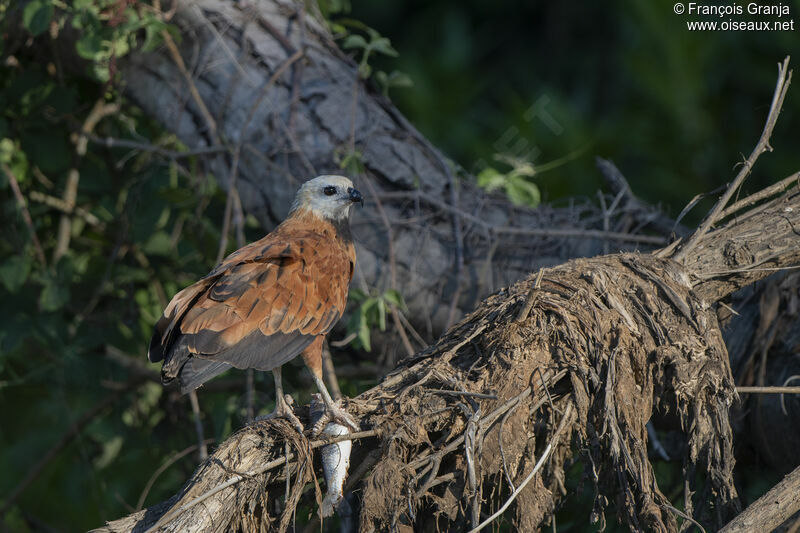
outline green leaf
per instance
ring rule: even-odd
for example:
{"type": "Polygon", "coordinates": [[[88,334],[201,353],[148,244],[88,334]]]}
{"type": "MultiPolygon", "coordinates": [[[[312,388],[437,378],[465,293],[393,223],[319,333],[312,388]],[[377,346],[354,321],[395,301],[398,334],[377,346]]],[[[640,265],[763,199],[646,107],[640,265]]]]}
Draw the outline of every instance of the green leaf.
{"type": "Polygon", "coordinates": [[[372,41],[369,45],[370,48],[378,52],[391,57],[396,57],[400,54],[392,47],[389,39],[384,37],[380,37],[372,41]]]}
{"type": "Polygon", "coordinates": [[[540,192],[536,185],[519,176],[513,176],[507,181],[506,192],[510,200],[516,205],[526,205],[534,207],[538,205],[541,201],[540,192]]]}
{"type": "Polygon", "coordinates": [[[359,314],[360,319],[358,324],[357,337],[362,346],[366,351],[371,352],[371,347],[370,330],[366,318],[364,314],[359,314]]]}
{"type": "Polygon", "coordinates": [[[94,460],[94,466],[98,469],[102,469],[110,465],[119,454],[121,450],[124,441],[122,436],[117,435],[104,443],[102,449],[101,455],[94,460]]]}
{"type": "Polygon", "coordinates": [[[23,24],[28,31],[35,36],[39,35],[47,29],[53,14],[53,4],[47,0],[33,0],[25,6],[23,13],[23,24]]]}
{"type": "Polygon", "coordinates": [[[368,44],[364,38],[360,35],[355,34],[351,34],[346,37],[342,44],[342,49],[351,49],[355,48],[366,49],[368,44]]]}
{"type": "Polygon", "coordinates": [[[32,260],[25,254],[14,256],[0,266],[0,280],[10,293],[16,293],[20,287],[24,284],[27,279],[30,272],[32,260]]]}
{"type": "Polygon", "coordinates": [[[386,304],[383,299],[379,299],[376,301],[376,305],[378,313],[378,326],[381,331],[386,331],[386,304]]]}
{"type": "Polygon", "coordinates": [[[10,163],[16,149],[14,142],[8,138],[0,139],[0,163],[10,163]]]}
{"type": "Polygon", "coordinates": [[[401,309],[405,309],[405,304],[401,294],[397,290],[393,289],[389,289],[383,293],[383,299],[388,302],[401,309]]]}
{"type": "Polygon", "coordinates": [[[69,299],[70,294],[68,286],[51,277],[44,279],[44,286],[40,294],[39,301],[39,306],[41,310],[48,312],[55,311],[63,307],[69,299]]]}
{"type": "Polygon", "coordinates": [[[343,169],[350,175],[360,174],[364,172],[365,168],[362,159],[362,155],[360,151],[356,150],[348,153],[341,161],[340,166],[343,169]]]}
{"type": "Polygon", "coordinates": [[[359,65],[358,70],[360,77],[364,79],[367,79],[371,76],[372,68],[366,61],[362,61],[359,65]]]}
{"type": "Polygon", "coordinates": [[[491,167],[486,167],[477,175],[477,181],[479,186],[491,192],[504,186],[506,182],[506,175],[491,167]]]}
{"type": "Polygon", "coordinates": [[[164,231],[157,231],[150,236],[142,248],[144,252],[149,255],[155,255],[168,256],[172,251],[172,245],[170,236],[164,231]]]}
{"type": "Polygon", "coordinates": [[[410,76],[400,71],[395,70],[389,75],[388,80],[390,87],[413,87],[414,83],[410,76]]]}
{"type": "Polygon", "coordinates": [[[90,60],[99,60],[103,54],[102,40],[100,36],[92,31],[88,31],[82,34],[75,45],[76,51],[80,57],[90,60]]]}
{"type": "Polygon", "coordinates": [[[362,290],[357,288],[354,288],[349,291],[349,298],[355,302],[361,302],[367,298],[367,294],[362,290]]]}

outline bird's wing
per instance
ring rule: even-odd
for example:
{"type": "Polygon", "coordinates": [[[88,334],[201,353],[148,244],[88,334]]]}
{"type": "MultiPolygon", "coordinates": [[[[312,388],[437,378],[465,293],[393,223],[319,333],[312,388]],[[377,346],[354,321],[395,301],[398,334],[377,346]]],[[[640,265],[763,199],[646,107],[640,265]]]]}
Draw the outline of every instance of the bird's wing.
{"type": "Polygon", "coordinates": [[[344,309],[350,273],[349,260],[332,241],[310,232],[290,236],[268,237],[241,249],[229,257],[202,280],[178,293],[170,303],[156,327],[150,350],[151,361],[166,358],[161,374],[168,381],[180,375],[183,388],[194,388],[230,366],[266,370],[279,366],[296,356],[319,335],[327,333],[340,317],[344,309]],[[212,360],[214,366],[199,360],[187,365],[190,359],[212,360]]]}

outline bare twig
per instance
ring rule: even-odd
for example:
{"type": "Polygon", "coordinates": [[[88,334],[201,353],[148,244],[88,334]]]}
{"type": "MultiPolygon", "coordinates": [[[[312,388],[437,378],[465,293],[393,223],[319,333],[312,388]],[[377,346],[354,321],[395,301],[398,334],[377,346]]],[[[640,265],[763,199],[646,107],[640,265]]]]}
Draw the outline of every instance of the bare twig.
{"type": "Polygon", "coordinates": [[[77,165],[86,153],[88,141],[87,134],[91,132],[102,118],[117,112],[120,108],[118,103],[108,104],[101,97],[96,103],[84,122],[79,133],[74,140],[76,157],[67,177],[67,181],[63,196],[63,200],[69,211],[64,213],[61,217],[57,234],[57,240],[53,255],[54,264],[68,251],[72,228],[70,213],[75,207],[78,186],[80,175],[77,165]]]}
{"type": "MultiPolygon", "coordinates": [[[[233,150],[233,157],[228,180],[228,195],[223,220],[220,243],[216,263],[221,262],[225,255],[232,216],[235,210],[240,221],[243,217],[241,211],[241,203],[239,199],[237,187],[238,167],[242,148],[247,130],[256,111],[266,96],[268,91],[285,71],[290,66],[302,57],[303,51],[296,51],[293,55],[286,59],[275,71],[260,89],[258,94],[252,104],[240,129],[237,145],[233,150]]],[[[237,237],[239,241],[243,241],[243,234],[241,229],[237,229],[237,237]]],[[[239,242],[239,247],[243,246],[244,242],[239,242]]],[[[240,224],[237,228],[242,228],[240,224]]]]}
{"type": "Polygon", "coordinates": [[[796,184],[800,184],[800,172],[796,172],[775,184],[745,198],[738,201],[724,210],[719,215],[719,219],[721,220],[735,213],[744,208],[771,197],[780,193],[789,187],[796,184]]]}
{"type": "Polygon", "coordinates": [[[482,399],[486,399],[497,400],[498,396],[495,394],[480,393],[476,392],[462,391],[457,391],[441,389],[426,389],[430,392],[438,394],[457,396],[470,397],[482,399]]]}
{"type": "Polygon", "coordinates": [[[87,224],[101,228],[105,228],[105,224],[89,211],[81,207],[75,206],[70,207],[63,199],[42,193],[34,190],[30,192],[30,196],[31,200],[41,203],[68,214],[74,213],[84,219],[87,224]]]}
{"type": "Polygon", "coordinates": [[[340,390],[333,363],[330,350],[326,342],[323,342],[322,357],[322,363],[323,377],[334,400],[338,400],[342,398],[342,394],[340,390]]]}
{"type": "Polygon", "coordinates": [[[668,504],[662,503],[660,506],[681,517],[695,525],[699,529],[701,533],[706,533],[706,531],[701,524],[694,519],[688,514],[681,511],[673,506],[668,504]]]}
{"type": "Polygon", "coordinates": [[[9,183],[15,196],[18,205],[21,211],[23,219],[30,233],[36,255],[42,267],[46,269],[47,263],[43,250],[37,236],[34,225],[26,204],[25,199],[21,192],[16,176],[7,164],[3,163],[2,168],[9,180],[9,183]]]}
{"type": "Polygon", "coordinates": [[[89,141],[107,148],[127,148],[140,151],[153,153],[171,159],[178,159],[202,155],[207,155],[228,152],[229,148],[221,145],[205,147],[183,151],[168,150],[157,145],[124,139],[108,137],[102,137],[92,134],[85,135],[89,141]]]}
{"type": "Polygon", "coordinates": [[[357,337],[357,333],[351,333],[344,338],[340,340],[336,341],[329,341],[330,346],[334,347],[339,348],[346,346],[351,342],[357,337]]]}
{"type": "Polygon", "coordinates": [[[201,462],[208,457],[208,451],[205,443],[204,432],[201,416],[202,415],[200,409],[196,390],[193,390],[188,393],[193,414],[196,435],[198,442],[198,449],[199,451],[198,456],[201,462]]]}
{"type": "MultiPolygon", "coordinates": [[[[141,493],[137,503],[136,509],[137,511],[142,509],[146,498],[150,490],[155,482],[162,473],[173,464],[198,448],[199,444],[194,444],[175,454],[164,462],[151,476],[141,493]]],[[[201,444],[206,445],[215,441],[214,439],[207,439],[201,444]]]]}
{"type": "Polygon", "coordinates": [[[532,470],[528,475],[512,493],[503,505],[498,510],[476,527],[469,531],[469,533],[476,533],[488,525],[497,518],[501,516],[540,469],[544,464],[553,449],[557,444],[561,434],[570,421],[571,423],[574,405],[570,402],[551,441],[544,450],[541,456],[532,470]]]}
{"type": "Polygon", "coordinates": [[[540,268],[533,286],[527,296],[524,305],[520,310],[516,318],[516,322],[521,322],[526,320],[537,299],[538,291],[540,288],[544,270],[540,268]]]}
{"type": "Polygon", "coordinates": [[[187,83],[190,93],[205,121],[210,133],[211,137],[217,139],[217,124],[202,98],[194,82],[192,75],[188,70],[184,61],[174,41],[168,31],[162,30],[161,35],[172,59],[180,71],[187,83]]]}
{"type": "Polygon", "coordinates": [[[705,218],[698,229],[692,234],[674,256],[675,260],[682,261],[690,251],[696,248],[699,242],[709,230],[713,224],[720,220],[720,216],[733,195],[740,187],[745,179],[750,173],[756,161],[763,152],[772,150],[769,141],[782,107],[783,101],[791,81],[792,72],[788,70],[789,59],[788,55],[778,69],[778,78],[766,122],[760,138],[753,151],[744,163],[740,171],[714,207],[705,218]]]}
{"type": "MultiPolygon", "coordinates": [[[[390,222],[381,202],[380,197],[370,179],[368,179],[364,181],[369,189],[370,195],[375,201],[377,211],[387,233],[388,260],[389,264],[390,280],[390,288],[397,291],[396,264],[394,241],[394,233],[390,222]]],[[[394,305],[390,303],[389,308],[390,314],[403,344],[407,356],[413,355],[415,352],[406,333],[398,312],[394,305]]]]}
{"type": "Polygon", "coordinates": [[[398,317],[405,327],[411,334],[421,347],[426,347],[428,344],[416,330],[413,326],[408,320],[403,313],[398,310],[396,310],[398,317]]]}
{"type": "Polygon", "coordinates": [[[246,395],[246,418],[249,424],[255,417],[255,374],[254,369],[248,368],[245,373],[246,395]]]}
{"type": "Polygon", "coordinates": [[[473,223],[494,234],[502,234],[562,238],[579,238],[616,240],[628,242],[639,242],[644,244],[663,245],[667,244],[668,240],[659,236],[597,230],[590,230],[575,228],[526,228],[506,226],[496,226],[482,219],[439,200],[430,195],[423,195],[416,192],[397,191],[399,192],[385,192],[381,194],[381,199],[410,199],[428,204],[451,213],[456,213],[463,219],[473,223]]]}
{"type": "Polygon", "coordinates": [[[800,386],[737,386],[736,389],[737,393],[744,394],[800,394],[800,386]]]}
{"type": "Polygon", "coordinates": [[[511,234],[546,237],[575,238],[589,238],[615,240],[643,243],[657,245],[661,245],[666,244],[667,239],[659,236],[645,235],[641,235],[619,232],[596,230],[566,229],[554,228],[546,229],[540,228],[493,227],[492,231],[499,234],[511,234]]]}

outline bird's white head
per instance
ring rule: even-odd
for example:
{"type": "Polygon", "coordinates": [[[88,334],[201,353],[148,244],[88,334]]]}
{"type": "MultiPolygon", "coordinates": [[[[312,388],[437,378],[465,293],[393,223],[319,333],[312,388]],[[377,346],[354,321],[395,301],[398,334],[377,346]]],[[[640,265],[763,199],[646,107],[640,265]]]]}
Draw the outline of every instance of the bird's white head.
{"type": "Polygon", "coordinates": [[[323,175],[305,182],[297,192],[291,209],[290,214],[300,209],[308,209],[318,217],[334,221],[339,221],[345,219],[349,216],[351,206],[357,202],[363,204],[363,198],[360,192],[355,189],[351,180],[343,176],[331,175],[323,175]]]}

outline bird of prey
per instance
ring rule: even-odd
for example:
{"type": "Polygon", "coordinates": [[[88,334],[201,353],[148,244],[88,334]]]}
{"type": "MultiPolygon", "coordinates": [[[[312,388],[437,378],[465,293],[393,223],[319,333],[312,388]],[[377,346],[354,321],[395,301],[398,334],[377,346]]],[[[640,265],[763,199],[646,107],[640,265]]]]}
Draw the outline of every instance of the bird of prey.
{"type": "Polygon", "coordinates": [[[151,362],[163,361],[161,374],[164,385],[177,379],[184,394],[230,368],[271,370],[275,380],[276,406],[272,414],[262,418],[283,417],[302,428],[283,395],[280,366],[301,354],[325,402],[328,418],[357,429],[351,418],[334,403],[322,380],[322,341],[343,314],[356,259],[349,223],[350,207],[357,202],[363,204],[362,195],[346,177],[326,175],[306,181],[298,191],[288,216],[273,232],[229,255],[206,276],[175,295],[156,324],[147,355],[151,362]]]}

